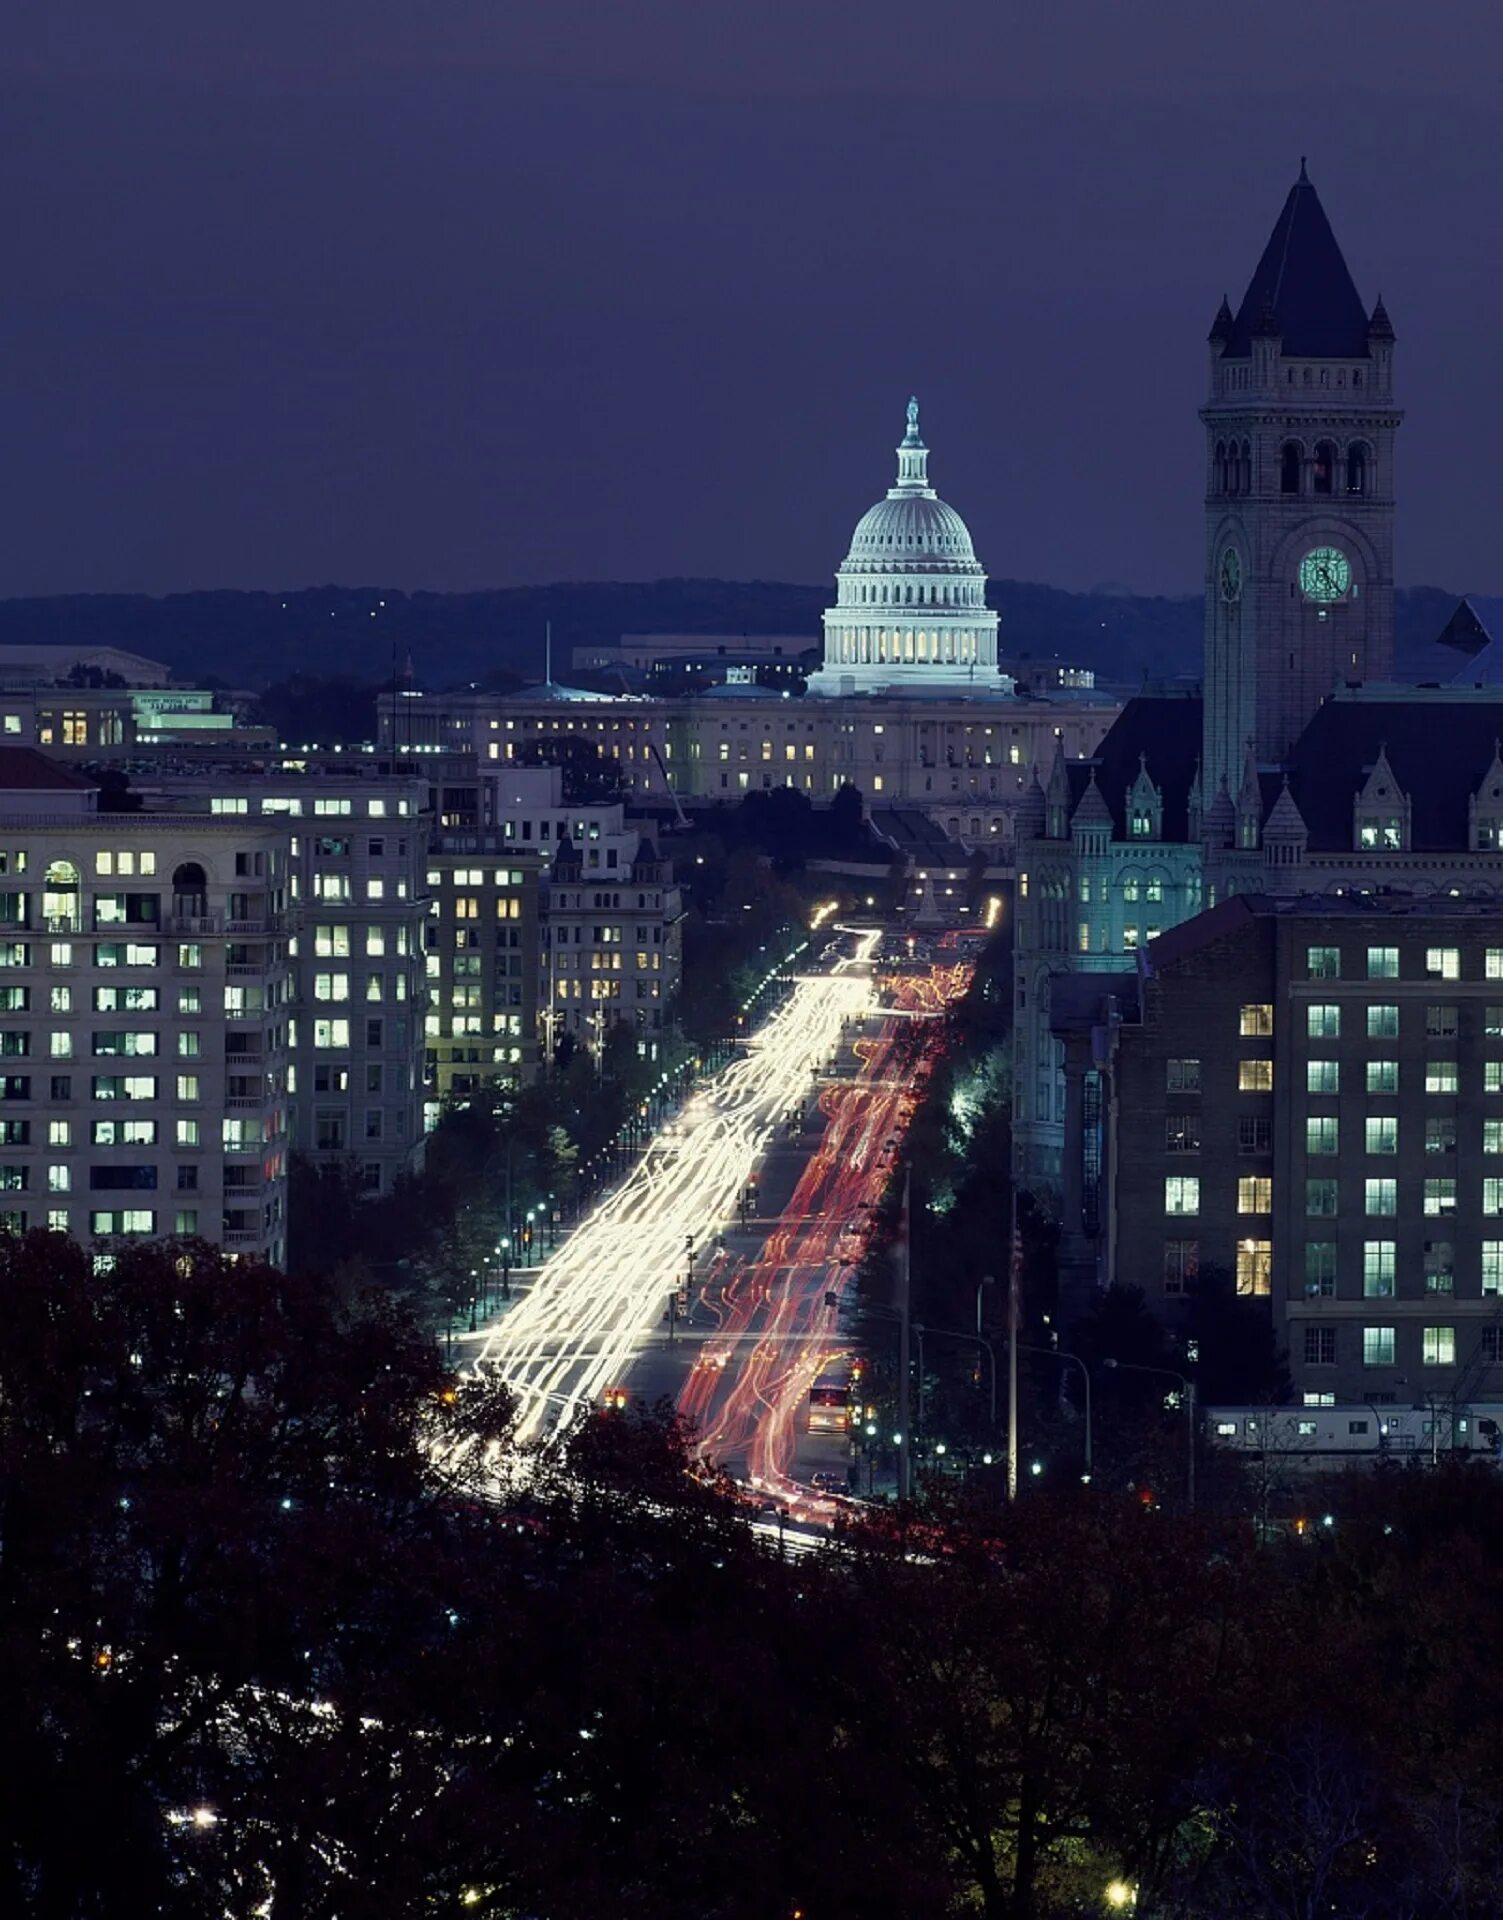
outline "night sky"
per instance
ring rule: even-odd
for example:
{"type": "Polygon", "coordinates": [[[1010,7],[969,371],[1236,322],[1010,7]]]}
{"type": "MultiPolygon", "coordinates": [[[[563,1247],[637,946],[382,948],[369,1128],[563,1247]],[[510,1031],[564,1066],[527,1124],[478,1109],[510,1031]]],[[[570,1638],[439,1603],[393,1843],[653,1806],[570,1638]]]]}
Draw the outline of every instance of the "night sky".
{"type": "Polygon", "coordinates": [[[1205,336],[1223,290],[1238,298],[1304,154],[1365,300],[1384,294],[1400,340],[1400,582],[1503,591],[1496,537],[1503,433],[1503,242],[1497,138],[1503,22],[1495,0],[1287,0],[1230,10],[1195,0],[864,0],[265,0],[240,8],[188,0],[12,0],[0,36],[4,263],[0,381],[5,497],[0,594],[342,583],[445,588],[680,574],[821,580],[840,562],[854,519],[885,488],[909,390],[919,393],[937,487],[964,513],[992,575],[1173,593],[1197,587],[1205,336]]]}

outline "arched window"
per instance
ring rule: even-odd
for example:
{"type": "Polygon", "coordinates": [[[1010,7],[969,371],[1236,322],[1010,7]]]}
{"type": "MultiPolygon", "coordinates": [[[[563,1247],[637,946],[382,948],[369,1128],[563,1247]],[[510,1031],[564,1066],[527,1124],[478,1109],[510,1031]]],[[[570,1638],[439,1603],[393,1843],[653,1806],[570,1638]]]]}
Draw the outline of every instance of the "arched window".
{"type": "Polygon", "coordinates": [[[1280,476],[1281,494],[1296,495],[1301,492],[1302,470],[1302,449],[1296,441],[1286,441],[1281,449],[1280,464],[1280,476]]]}
{"type": "Polygon", "coordinates": [[[75,933],[82,930],[79,892],[80,878],[78,868],[69,860],[55,860],[45,869],[42,914],[46,930],[53,933],[75,933]]]}
{"type": "Polygon", "coordinates": [[[1222,441],[1217,441],[1214,450],[1213,475],[1213,491],[1218,494],[1228,492],[1228,481],[1226,451],[1226,444],[1222,441]]]}
{"type": "Polygon", "coordinates": [[[1312,370],[1308,367],[1304,367],[1302,375],[1302,384],[1306,387],[1312,386],[1312,370]]]}
{"type": "Polygon", "coordinates": [[[1328,441],[1320,441],[1315,448],[1313,472],[1313,491],[1317,494],[1332,494],[1337,455],[1334,445],[1328,441]]]}
{"type": "Polygon", "coordinates": [[[207,911],[207,878],[203,868],[198,862],[186,862],[175,868],[172,879],[174,913],[181,916],[203,918],[207,911]]]}
{"type": "Polygon", "coordinates": [[[1245,495],[1252,493],[1252,452],[1250,440],[1243,440],[1241,448],[1239,471],[1239,491],[1245,495]]]}
{"type": "Polygon", "coordinates": [[[1354,442],[1348,447],[1346,459],[1346,493],[1360,495],[1367,491],[1368,450],[1363,442],[1354,442]]]}

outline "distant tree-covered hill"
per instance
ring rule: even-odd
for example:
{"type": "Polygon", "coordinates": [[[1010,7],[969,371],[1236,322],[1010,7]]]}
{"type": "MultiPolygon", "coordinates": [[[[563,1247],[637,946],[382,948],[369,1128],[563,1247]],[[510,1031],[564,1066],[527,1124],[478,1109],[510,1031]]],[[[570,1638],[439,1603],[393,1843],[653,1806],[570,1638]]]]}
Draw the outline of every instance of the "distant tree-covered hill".
{"type": "MultiPolygon", "coordinates": [[[[830,586],[683,579],[638,583],[585,583],[447,593],[333,586],[284,592],[210,591],[165,596],[85,595],[0,601],[0,642],[119,646],[167,662],[180,677],[255,688],[301,673],[381,683],[410,658],[419,685],[446,686],[511,672],[528,681],[542,677],[545,624],[552,622],[555,678],[565,677],[575,646],[615,642],[623,633],[696,632],[726,636],[754,633],[804,635],[815,646],[830,586]]],[[[1001,614],[1001,649],[1008,658],[1057,656],[1094,668],[1101,680],[1130,688],[1146,679],[1198,674],[1201,644],[1200,596],[1160,598],[1113,592],[1070,593],[1041,584],[994,580],[988,597],[1001,614]]],[[[1455,667],[1430,659],[1430,644],[1457,596],[1419,587],[1399,594],[1399,666],[1407,677],[1434,677],[1455,667]]]]}

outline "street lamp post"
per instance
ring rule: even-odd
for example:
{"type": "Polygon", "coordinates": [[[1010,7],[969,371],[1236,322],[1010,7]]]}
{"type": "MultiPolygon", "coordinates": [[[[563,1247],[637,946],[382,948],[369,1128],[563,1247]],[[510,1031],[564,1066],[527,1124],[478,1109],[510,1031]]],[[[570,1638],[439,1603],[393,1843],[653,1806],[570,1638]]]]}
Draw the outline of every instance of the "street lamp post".
{"type": "Polygon", "coordinates": [[[1176,1370],[1133,1363],[1124,1363],[1114,1359],[1104,1359],[1102,1365],[1109,1369],[1131,1371],[1175,1379],[1183,1391],[1187,1419],[1187,1509],[1193,1514],[1196,1505],[1195,1442],[1196,1438],[1195,1417],[1195,1389],[1194,1382],[1176,1370]]]}
{"type": "Polygon", "coordinates": [[[1020,1351],[1055,1359],[1067,1364],[1072,1364],[1080,1368],[1084,1386],[1084,1407],[1085,1429],[1084,1459],[1085,1479],[1089,1482],[1093,1473],[1093,1454],[1091,1388],[1088,1368],[1081,1357],[1059,1349],[1034,1347],[1020,1343],[1020,1351]]]}
{"type": "Polygon", "coordinates": [[[990,1274],[984,1274],[978,1283],[976,1293],[976,1331],[979,1337],[983,1332],[983,1301],[986,1288],[995,1285],[995,1277],[990,1274]]]}

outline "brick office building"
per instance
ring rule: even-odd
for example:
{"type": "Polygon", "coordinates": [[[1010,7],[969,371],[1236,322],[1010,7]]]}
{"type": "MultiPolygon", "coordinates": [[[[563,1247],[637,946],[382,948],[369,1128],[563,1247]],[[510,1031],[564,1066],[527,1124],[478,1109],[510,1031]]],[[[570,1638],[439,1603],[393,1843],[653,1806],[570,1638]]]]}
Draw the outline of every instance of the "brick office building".
{"type": "Polygon", "coordinates": [[[1164,935],[1142,954],[1137,975],[1081,976],[1057,1008],[1055,1029],[1083,1082],[1066,1159],[1080,1187],[1070,1198],[1086,1224],[1091,1266],[1072,1269],[1078,1301],[1090,1282],[1141,1285],[1152,1307],[1171,1318],[1200,1274],[1222,1268],[1245,1296],[1268,1298],[1299,1395],[1314,1404],[1357,1399],[1423,1403],[1429,1396],[1497,1397],[1503,1386],[1503,920],[1492,901],[1358,897],[1280,899],[1240,894],[1164,935]]]}

